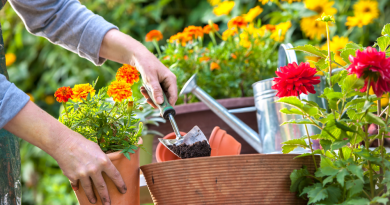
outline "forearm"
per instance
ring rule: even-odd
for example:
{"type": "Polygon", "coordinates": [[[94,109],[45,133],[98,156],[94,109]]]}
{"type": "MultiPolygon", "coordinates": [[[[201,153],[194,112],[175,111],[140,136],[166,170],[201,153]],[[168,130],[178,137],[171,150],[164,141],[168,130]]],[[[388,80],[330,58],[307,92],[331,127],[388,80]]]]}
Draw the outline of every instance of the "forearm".
{"type": "Polygon", "coordinates": [[[82,136],[69,129],[64,125],[30,101],[26,105],[15,117],[4,126],[4,130],[5,129],[17,136],[40,148],[55,158],[58,149],[68,140],[72,140],[74,141],[82,139],[82,136]]]}

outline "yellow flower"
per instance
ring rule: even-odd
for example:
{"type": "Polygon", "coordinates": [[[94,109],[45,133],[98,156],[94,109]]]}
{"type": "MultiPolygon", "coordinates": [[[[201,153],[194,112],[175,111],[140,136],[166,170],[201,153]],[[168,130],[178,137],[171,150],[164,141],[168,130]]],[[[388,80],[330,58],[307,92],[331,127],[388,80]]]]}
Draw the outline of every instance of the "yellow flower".
{"type": "Polygon", "coordinates": [[[346,26],[353,27],[358,26],[360,28],[371,23],[373,19],[372,15],[367,13],[368,14],[359,14],[355,16],[351,16],[347,17],[347,22],[345,24],[346,26]]]}
{"type": "Polygon", "coordinates": [[[334,1],[322,0],[305,0],[305,7],[310,10],[317,12],[320,16],[321,15],[324,13],[327,15],[333,15],[337,13],[337,9],[332,7],[334,3],[334,1]]]}
{"type": "Polygon", "coordinates": [[[361,14],[369,14],[371,15],[373,19],[378,18],[379,14],[378,6],[378,2],[374,0],[359,0],[353,7],[355,16],[357,16],[361,14]]]}
{"type": "Polygon", "coordinates": [[[27,93],[27,94],[30,98],[30,101],[34,102],[35,99],[34,98],[32,94],[31,93],[27,93]]]}
{"type": "Polygon", "coordinates": [[[261,14],[263,10],[260,6],[257,6],[253,8],[249,10],[249,11],[247,14],[243,14],[244,20],[247,22],[252,22],[257,16],[261,14]]]}
{"type": "MultiPolygon", "coordinates": [[[[389,93],[386,93],[382,95],[381,100],[381,105],[382,107],[386,107],[389,103],[389,93]]],[[[369,92],[370,96],[371,95],[375,94],[371,85],[369,92]]],[[[374,101],[375,104],[377,104],[377,101],[374,101]]]]}
{"type": "Polygon", "coordinates": [[[272,33],[270,37],[274,40],[279,42],[283,41],[286,33],[291,26],[291,22],[289,21],[278,24],[278,25],[275,26],[275,30],[272,33]]]}
{"type": "Polygon", "coordinates": [[[211,4],[209,5],[215,6],[219,4],[220,2],[220,0],[209,0],[207,1],[211,4]]]}
{"type": "MultiPolygon", "coordinates": [[[[257,0],[260,2],[264,5],[265,4],[269,2],[273,2],[276,0],[257,0]]],[[[286,1],[290,4],[294,2],[301,2],[301,0],[283,0],[281,1],[286,1]]]]}
{"type": "Polygon", "coordinates": [[[255,38],[264,36],[265,30],[264,28],[256,28],[253,23],[249,24],[244,30],[245,31],[249,34],[253,36],[255,38]]]}
{"type": "MultiPolygon", "coordinates": [[[[335,61],[343,66],[347,64],[341,57],[340,54],[341,53],[340,50],[344,48],[349,43],[351,43],[351,41],[349,41],[348,37],[344,37],[334,36],[330,42],[330,50],[335,53],[335,61]]],[[[327,50],[326,48],[323,50],[327,50]]],[[[323,45],[326,46],[326,44],[323,45]]]]}
{"type": "Polygon", "coordinates": [[[308,17],[302,18],[301,22],[300,23],[301,28],[305,35],[312,39],[316,38],[320,40],[322,37],[322,35],[326,36],[326,25],[324,22],[316,21],[317,17],[318,16],[311,16],[313,17],[308,17]]]}
{"type": "Polygon", "coordinates": [[[54,104],[55,100],[53,96],[51,95],[47,96],[46,95],[45,100],[46,104],[50,105],[54,104]]]}
{"type": "Polygon", "coordinates": [[[121,102],[122,100],[130,98],[132,95],[131,84],[124,81],[113,81],[109,86],[107,93],[110,97],[113,97],[113,100],[116,102],[121,102]]]}
{"type": "Polygon", "coordinates": [[[130,84],[133,85],[134,83],[139,81],[139,75],[140,75],[136,67],[127,64],[123,64],[123,66],[119,68],[116,74],[116,79],[119,81],[125,81],[130,84]]]}
{"type": "Polygon", "coordinates": [[[222,39],[225,41],[231,36],[233,36],[238,33],[237,28],[230,28],[232,29],[228,29],[224,31],[222,35],[222,39]]]}
{"type": "Polygon", "coordinates": [[[233,1],[225,1],[220,3],[213,9],[213,13],[218,16],[225,15],[229,14],[231,10],[232,10],[235,5],[235,2],[233,1]]]}
{"type": "Polygon", "coordinates": [[[73,94],[72,99],[75,101],[82,101],[81,98],[86,99],[89,93],[92,98],[94,96],[96,91],[95,90],[89,83],[85,83],[87,84],[81,84],[75,85],[73,89],[72,88],[73,94]]]}
{"type": "Polygon", "coordinates": [[[6,66],[11,66],[16,60],[16,55],[12,53],[7,53],[6,55],[5,53],[6,66]]]}
{"type": "Polygon", "coordinates": [[[214,62],[213,61],[210,65],[210,69],[213,70],[217,69],[218,71],[220,68],[220,67],[218,63],[214,62]]]}
{"type": "Polygon", "coordinates": [[[249,41],[249,37],[247,32],[243,32],[239,35],[240,37],[240,45],[246,48],[249,48],[251,46],[251,42],[249,41]]]}

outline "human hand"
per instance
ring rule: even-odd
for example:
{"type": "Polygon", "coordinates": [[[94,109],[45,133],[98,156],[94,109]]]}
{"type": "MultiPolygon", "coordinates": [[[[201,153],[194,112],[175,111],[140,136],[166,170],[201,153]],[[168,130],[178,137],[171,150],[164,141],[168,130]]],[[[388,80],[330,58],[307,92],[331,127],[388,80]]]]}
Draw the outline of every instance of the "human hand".
{"type": "Polygon", "coordinates": [[[93,204],[97,202],[97,194],[100,196],[101,200],[104,205],[110,205],[111,201],[108,192],[107,187],[101,172],[105,172],[111,179],[117,187],[118,191],[125,195],[127,188],[120,174],[110,160],[107,155],[103,153],[97,144],[80,136],[75,139],[77,140],[67,140],[53,156],[57,161],[65,176],[69,178],[72,187],[76,192],[79,188],[79,181],[88,199],[93,204]],[[93,188],[93,183],[98,192],[99,193],[94,193],[93,188]]]}

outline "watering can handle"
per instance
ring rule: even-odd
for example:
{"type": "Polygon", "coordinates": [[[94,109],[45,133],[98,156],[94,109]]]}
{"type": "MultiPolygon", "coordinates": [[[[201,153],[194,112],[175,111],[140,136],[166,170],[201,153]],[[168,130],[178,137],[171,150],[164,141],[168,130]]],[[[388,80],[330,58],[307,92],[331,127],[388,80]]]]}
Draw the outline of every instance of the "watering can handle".
{"type": "Polygon", "coordinates": [[[286,64],[288,63],[292,63],[294,62],[298,64],[297,58],[296,54],[294,50],[287,50],[293,48],[292,44],[288,43],[286,44],[281,44],[278,51],[278,69],[280,72],[280,67],[288,65],[286,64]],[[287,63],[286,60],[286,56],[287,58],[287,63]]]}
{"type": "Polygon", "coordinates": [[[153,102],[158,108],[160,112],[160,114],[164,119],[168,119],[169,118],[169,114],[173,116],[171,117],[174,117],[176,113],[174,109],[169,103],[165,93],[164,94],[164,90],[163,93],[162,91],[164,100],[162,104],[158,104],[156,103],[151,90],[145,83],[144,85],[143,85],[148,93],[148,94],[151,98],[153,102]]]}

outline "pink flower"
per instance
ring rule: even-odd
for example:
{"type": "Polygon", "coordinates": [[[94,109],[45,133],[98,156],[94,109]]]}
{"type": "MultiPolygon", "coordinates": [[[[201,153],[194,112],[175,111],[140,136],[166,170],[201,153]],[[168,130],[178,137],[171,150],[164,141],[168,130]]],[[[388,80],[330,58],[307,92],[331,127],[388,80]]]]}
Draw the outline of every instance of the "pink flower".
{"type": "Polygon", "coordinates": [[[359,91],[363,92],[367,91],[368,80],[370,79],[370,85],[373,89],[373,90],[377,97],[382,97],[383,93],[390,92],[390,84],[389,86],[390,78],[390,58],[386,58],[386,52],[378,52],[375,48],[367,47],[364,51],[356,50],[356,58],[351,55],[349,57],[350,62],[351,60],[351,65],[346,70],[351,74],[356,74],[357,77],[365,80],[364,87],[359,91]]]}
{"type": "Polygon", "coordinates": [[[299,64],[299,67],[295,62],[289,64],[286,66],[280,68],[281,71],[277,71],[275,72],[277,76],[273,81],[277,83],[271,87],[279,92],[275,96],[281,97],[294,96],[298,96],[302,93],[306,94],[311,93],[316,93],[313,85],[320,83],[319,76],[313,77],[317,72],[315,68],[311,68],[308,62],[299,64]]]}

